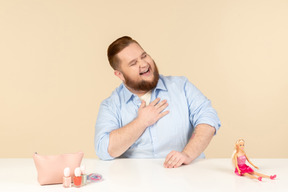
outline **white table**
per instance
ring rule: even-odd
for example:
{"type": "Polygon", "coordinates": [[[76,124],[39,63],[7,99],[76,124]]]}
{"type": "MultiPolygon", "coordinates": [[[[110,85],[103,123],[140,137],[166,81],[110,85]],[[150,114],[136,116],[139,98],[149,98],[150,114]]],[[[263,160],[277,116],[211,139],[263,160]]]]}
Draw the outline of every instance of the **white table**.
{"type": "Polygon", "coordinates": [[[288,159],[252,159],[252,162],[260,168],[258,171],[267,174],[277,174],[276,180],[265,179],[261,182],[244,177],[240,177],[234,174],[231,161],[230,159],[207,159],[196,161],[189,165],[174,169],[167,169],[163,167],[163,159],[119,159],[111,161],[103,161],[96,159],[83,159],[82,164],[85,164],[88,173],[97,173],[103,176],[103,181],[96,183],[92,183],[80,188],[63,188],[61,184],[57,185],[40,186],[37,181],[37,172],[32,159],[0,159],[0,192],[17,191],[28,191],[26,192],[41,191],[53,192],[62,191],[70,191],[117,192],[125,191],[126,192],[148,192],[152,191],[163,192],[169,191],[173,192],[192,191],[227,191],[231,192],[238,191],[243,191],[247,192],[252,191],[260,192],[271,191],[288,191],[288,159]]]}

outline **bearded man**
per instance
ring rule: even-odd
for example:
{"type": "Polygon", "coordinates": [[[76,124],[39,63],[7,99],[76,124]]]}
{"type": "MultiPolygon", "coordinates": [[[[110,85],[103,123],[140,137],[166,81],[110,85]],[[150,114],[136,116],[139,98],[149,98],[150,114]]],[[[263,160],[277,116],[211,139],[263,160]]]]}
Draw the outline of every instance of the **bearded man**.
{"type": "Polygon", "coordinates": [[[107,54],[110,65],[114,70],[114,74],[123,82],[110,96],[101,103],[95,127],[95,136],[94,143],[97,156],[103,160],[111,160],[117,158],[165,158],[164,167],[169,168],[175,168],[185,164],[189,164],[197,158],[205,158],[203,152],[206,148],[220,127],[220,121],[215,110],[212,108],[211,103],[187,78],[183,77],[164,76],[159,74],[156,64],[150,55],[146,53],[139,43],[130,37],[124,36],[114,41],[108,48],[107,54]]]}

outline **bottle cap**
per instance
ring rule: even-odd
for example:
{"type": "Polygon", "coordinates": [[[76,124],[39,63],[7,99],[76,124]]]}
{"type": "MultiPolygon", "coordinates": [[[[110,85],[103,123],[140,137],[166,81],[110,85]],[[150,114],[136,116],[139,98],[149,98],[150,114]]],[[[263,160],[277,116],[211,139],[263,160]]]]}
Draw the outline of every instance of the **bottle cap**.
{"type": "Polygon", "coordinates": [[[68,167],[67,166],[64,170],[64,175],[65,177],[69,177],[70,175],[70,168],[68,167]]]}
{"type": "Polygon", "coordinates": [[[77,167],[74,171],[75,176],[77,177],[81,176],[81,171],[79,167],[77,167]]]}
{"type": "Polygon", "coordinates": [[[85,165],[81,165],[80,170],[81,168],[81,173],[84,174],[85,174],[86,170],[86,166],[85,165]]]}

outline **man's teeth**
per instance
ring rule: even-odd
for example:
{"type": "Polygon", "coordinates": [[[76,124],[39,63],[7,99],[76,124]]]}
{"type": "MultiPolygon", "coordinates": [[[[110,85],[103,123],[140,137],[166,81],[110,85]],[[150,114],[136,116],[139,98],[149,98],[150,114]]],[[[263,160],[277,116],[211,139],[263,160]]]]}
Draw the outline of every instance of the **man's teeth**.
{"type": "Polygon", "coordinates": [[[146,71],[140,73],[140,75],[144,75],[143,74],[148,72],[149,71],[149,67],[146,71]]]}

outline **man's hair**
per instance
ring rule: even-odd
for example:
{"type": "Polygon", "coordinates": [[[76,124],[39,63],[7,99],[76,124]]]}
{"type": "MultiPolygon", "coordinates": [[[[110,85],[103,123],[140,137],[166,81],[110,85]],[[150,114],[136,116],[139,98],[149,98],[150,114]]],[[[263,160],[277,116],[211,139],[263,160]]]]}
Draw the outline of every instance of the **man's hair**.
{"type": "Polygon", "coordinates": [[[121,37],[116,40],[108,47],[107,54],[109,62],[112,68],[115,70],[119,69],[119,64],[120,62],[116,55],[132,43],[137,43],[139,46],[139,43],[130,37],[128,36],[125,36],[121,37]]]}

